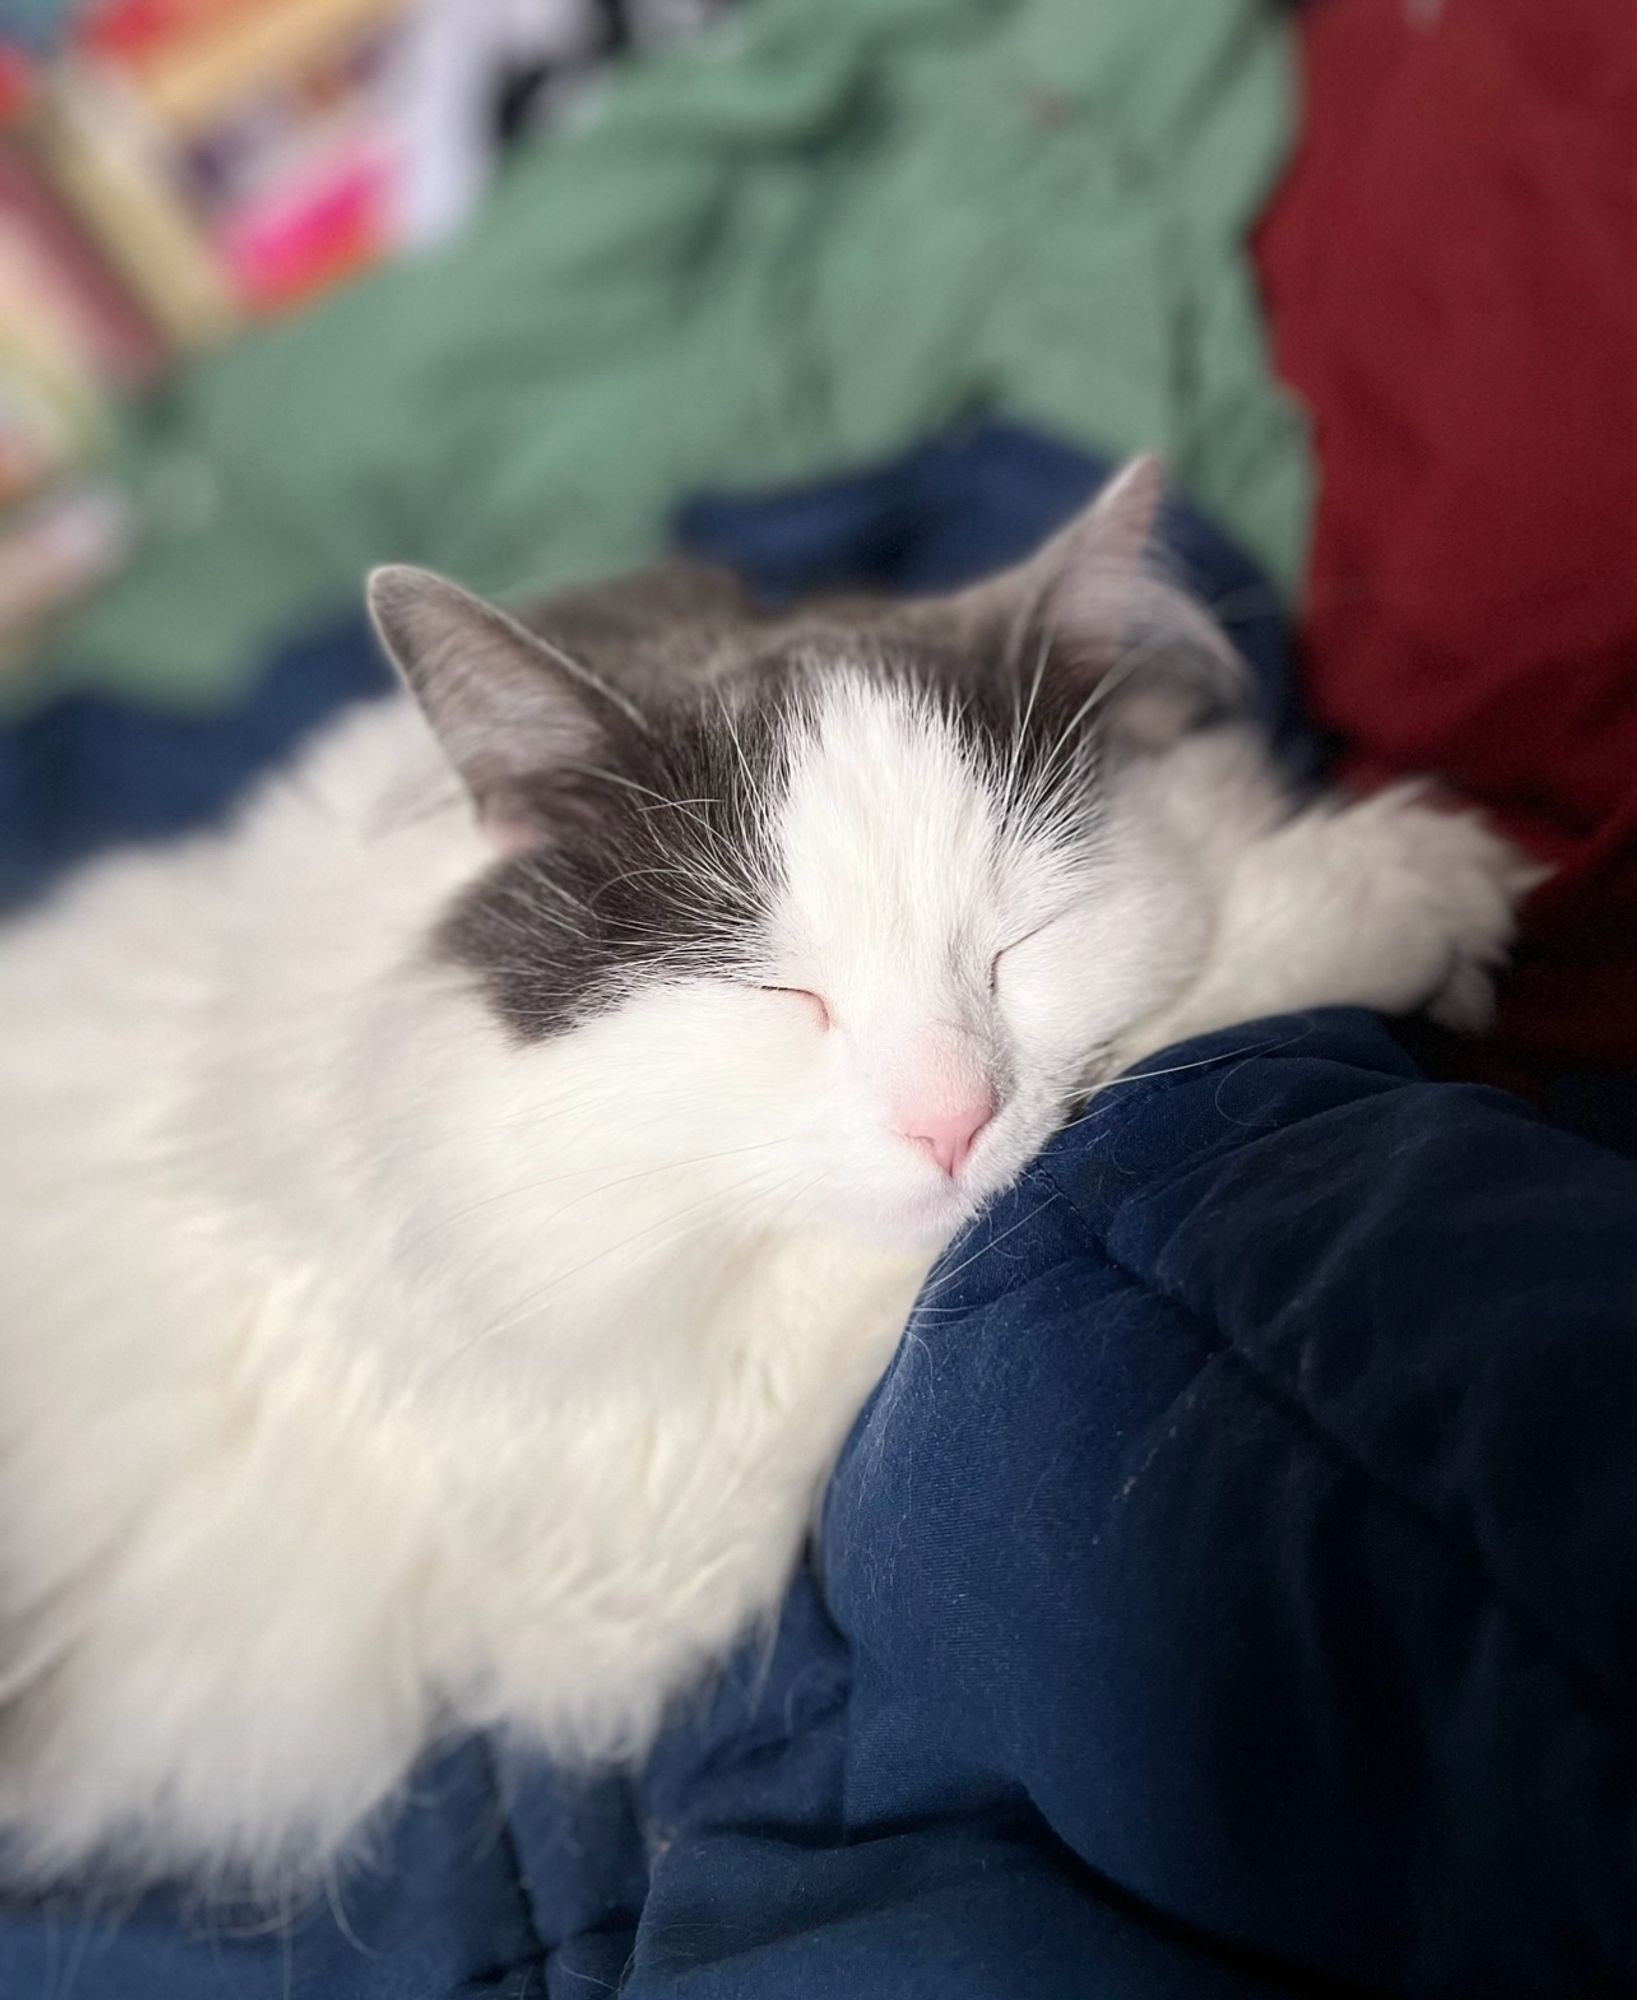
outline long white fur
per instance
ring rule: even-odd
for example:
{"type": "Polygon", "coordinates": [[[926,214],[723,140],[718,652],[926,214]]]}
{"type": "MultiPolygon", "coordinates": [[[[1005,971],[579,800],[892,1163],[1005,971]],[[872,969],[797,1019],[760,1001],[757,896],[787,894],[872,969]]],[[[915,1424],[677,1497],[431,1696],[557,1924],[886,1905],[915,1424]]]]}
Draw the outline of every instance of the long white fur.
{"type": "Polygon", "coordinates": [[[499,1725],[569,1759],[639,1753],[679,1691],[779,1604],[823,1473],[888,1356],[931,1260],[978,1204],[1017,1175],[1095,1072],[1183,1034],[1332,999],[1479,1018],[1521,881],[1513,855],[1471,818],[1436,814],[1405,795],[1293,814],[1253,739],[1217,729],[1115,775],[1091,856],[1024,832],[964,757],[936,706],[841,673],[818,702],[776,814],[785,888],[776,927],[784,982],[825,994],[830,1030],[797,997],[696,978],[645,991],[567,1036],[520,1048],[424,941],[447,898],[491,859],[407,697],[358,712],[261,793],[230,832],[96,865],[0,942],[0,1816],[16,1867],[46,1875],[104,1858],[140,1875],[180,1870],[268,1885],[330,1864],[440,1731],[499,1725]],[[893,1132],[885,1106],[951,1061],[993,1079],[1003,1104],[957,1184],[893,1132]]]}

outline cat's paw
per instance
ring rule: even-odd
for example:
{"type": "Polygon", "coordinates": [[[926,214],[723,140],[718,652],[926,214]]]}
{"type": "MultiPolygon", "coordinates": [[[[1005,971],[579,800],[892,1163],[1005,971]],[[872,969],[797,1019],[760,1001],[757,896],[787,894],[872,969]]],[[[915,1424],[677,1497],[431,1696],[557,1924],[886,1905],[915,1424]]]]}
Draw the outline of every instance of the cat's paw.
{"type": "Polygon", "coordinates": [[[1382,887],[1407,915],[1411,910],[1431,982],[1416,1002],[1431,1018],[1448,1027],[1469,1032],[1485,1028],[1494,1014],[1494,977],[1506,961],[1517,930],[1517,911],[1525,895],[1550,874],[1493,830],[1472,810],[1444,809],[1427,802],[1425,785],[1412,781],[1391,788],[1350,809],[1360,822],[1370,822],[1371,841],[1383,871],[1382,887]]]}

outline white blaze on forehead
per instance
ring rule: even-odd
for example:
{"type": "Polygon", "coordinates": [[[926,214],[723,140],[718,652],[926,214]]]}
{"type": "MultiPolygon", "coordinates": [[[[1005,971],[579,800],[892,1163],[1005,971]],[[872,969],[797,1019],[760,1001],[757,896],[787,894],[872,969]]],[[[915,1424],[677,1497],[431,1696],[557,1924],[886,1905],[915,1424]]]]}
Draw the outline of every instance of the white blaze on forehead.
{"type": "Polygon", "coordinates": [[[844,1015],[853,1008],[911,1014],[943,1010],[960,989],[986,979],[1002,835],[995,802],[948,715],[917,691],[839,675],[823,688],[796,743],[778,830],[785,885],[777,918],[781,946],[844,1015]]]}

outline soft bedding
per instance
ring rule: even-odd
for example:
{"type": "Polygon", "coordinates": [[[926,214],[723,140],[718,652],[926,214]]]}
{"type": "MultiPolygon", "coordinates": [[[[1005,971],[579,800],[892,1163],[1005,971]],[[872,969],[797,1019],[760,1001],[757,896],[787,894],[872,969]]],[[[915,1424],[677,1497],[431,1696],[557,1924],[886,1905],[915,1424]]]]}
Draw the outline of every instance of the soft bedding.
{"type": "Polygon", "coordinates": [[[1632,1984],[1631,1433],[1637,1170],[1484,1089],[1427,1083],[1376,1021],[1345,1011],[1265,1022],[1170,1052],[1097,1105],[948,1258],[836,1469],[816,1553],[770,1646],[750,1649],[716,1695],[679,1719],[636,1784],[557,1781],[469,1744],[427,1774],[375,1860],[282,1935],[153,1900],[130,1912],[13,1904],[0,1927],[0,1993],[100,2000],[631,1995],[636,2000],[1011,2000],[1333,1991],[1401,1995],[1617,1995],[1632,1984]]]}
{"type": "MultiPolygon", "coordinates": [[[[1144,1077],[1117,1082],[947,1258],[836,1470],[815,1551],[777,1631],[681,1716],[637,1780],[574,1780],[525,1766],[498,1742],[449,1745],[365,1863],[282,1926],[157,1896],[139,1904],[13,1894],[0,1912],[2,2000],[569,2000],[612,1990],[651,2000],[1062,2000],[1074,1994],[1188,2000],[1290,1991],[1412,1996],[1610,1996],[1633,1989],[1633,1335],[1637,1325],[1637,1169],[1488,1090],[1429,1082],[1380,1023],[1341,1012],[1259,1023],[1157,1057],[1144,1077]]],[[[55,873],[111,839],[171,834],[225,810],[246,778],[341,701],[382,685],[356,625],[287,648],[240,713],[215,724],[139,715],[90,699],[35,718],[0,753],[0,807],[12,894],[46,891],[55,873]]],[[[850,577],[929,589],[997,562],[1072,507],[1099,475],[1082,455],[1021,433],[982,431],[817,494],[692,506],[680,525],[690,547],[735,556],[769,593],[850,577]]],[[[1255,662],[1262,710],[1296,755],[1307,755],[1266,587],[1217,536],[1183,515],[1170,524],[1190,573],[1255,662]]]]}

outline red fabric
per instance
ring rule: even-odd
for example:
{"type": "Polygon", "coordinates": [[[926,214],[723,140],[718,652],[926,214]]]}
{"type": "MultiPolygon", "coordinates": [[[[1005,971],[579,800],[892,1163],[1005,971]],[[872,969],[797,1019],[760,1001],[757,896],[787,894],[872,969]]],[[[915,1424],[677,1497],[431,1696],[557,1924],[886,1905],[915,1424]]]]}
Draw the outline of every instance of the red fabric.
{"type": "Polygon", "coordinates": [[[1356,779],[1430,770],[1492,809],[1500,823],[1561,872],[1530,900],[1520,964],[1506,987],[1492,1054],[1517,1083],[1567,1065],[1637,1067],[1637,6],[1614,0],[1314,0],[1300,20],[1307,104],[1300,154],[1257,243],[1279,369],[1312,409],[1322,484],[1303,630],[1308,685],[1318,718],[1342,734],[1356,779]]]}

